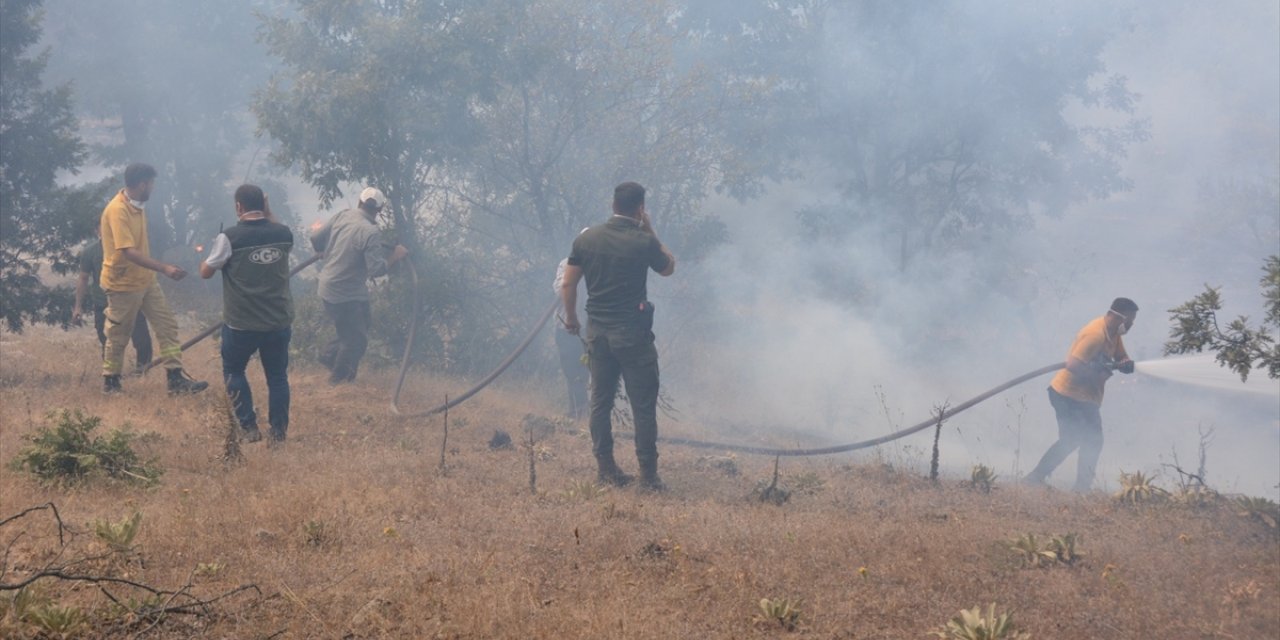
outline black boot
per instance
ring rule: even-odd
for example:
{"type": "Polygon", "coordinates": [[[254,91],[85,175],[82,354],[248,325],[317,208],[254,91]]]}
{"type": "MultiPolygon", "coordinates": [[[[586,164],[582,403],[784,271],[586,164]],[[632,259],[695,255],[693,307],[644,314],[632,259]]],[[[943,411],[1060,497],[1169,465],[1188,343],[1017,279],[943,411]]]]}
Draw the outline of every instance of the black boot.
{"type": "Polygon", "coordinates": [[[642,489],[653,492],[664,492],[668,489],[665,484],[658,475],[656,459],[653,461],[640,461],[640,467],[641,473],[640,486],[642,489]]]}
{"type": "Polygon", "coordinates": [[[180,369],[167,369],[167,375],[168,391],[170,395],[194,394],[205,390],[209,386],[207,382],[194,380],[180,369]]]}
{"type": "Polygon", "coordinates": [[[597,457],[598,471],[598,481],[603,484],[621,487],[625,486],[633,482],[634,477],[623,472],[617,465],[612,455],[597,457]]]}
{"type": "Polygon", "coordinates": [[[104,395],[110,395],[122,393],[123,390],[121,382],[121,376],[118,374],[113,374],[109,375],[105,375],[103,379],[103,389],[102,391],[104,395]]]}

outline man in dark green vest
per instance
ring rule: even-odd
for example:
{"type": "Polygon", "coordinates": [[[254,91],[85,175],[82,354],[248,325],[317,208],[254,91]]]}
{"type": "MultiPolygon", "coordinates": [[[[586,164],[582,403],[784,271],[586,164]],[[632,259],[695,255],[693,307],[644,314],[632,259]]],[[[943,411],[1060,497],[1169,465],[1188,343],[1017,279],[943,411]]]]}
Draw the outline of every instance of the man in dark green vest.
{"type": "Polygon", "coordinates": [[[258,186],[246,184],[236,190],[234,198],[238,223],[217,236],[207,258],[200,266],[200,277],[208,279],[220,270],[223,275],[224,322],[222,330],[221,352],[226,389],[245,439],[253,443],[261,439],[251,391],[245,372],[252,354],[259,353],[269,391],[269,435],[271,444],[282,442],[286,436],[289,420],[290,389],[287,375],[293,310],[289,281],[289,257],[293,244],[292,231],[272,216],[265,194],[258,186]]]}

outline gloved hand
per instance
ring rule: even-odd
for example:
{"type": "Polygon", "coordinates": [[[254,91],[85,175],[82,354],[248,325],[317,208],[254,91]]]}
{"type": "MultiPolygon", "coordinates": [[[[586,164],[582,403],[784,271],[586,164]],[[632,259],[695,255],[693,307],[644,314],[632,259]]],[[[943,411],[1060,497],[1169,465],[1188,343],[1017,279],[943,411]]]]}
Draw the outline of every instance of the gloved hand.
{"type": "Polygon", "coordinates": [[[1134,373],[1135,369],[1135,365],[1134,361],[1130,360],[1126,360],[1122,362],[1117,364],[1116,369],[1122,373],[1126,374],[1130,374],[1134,373]]]}

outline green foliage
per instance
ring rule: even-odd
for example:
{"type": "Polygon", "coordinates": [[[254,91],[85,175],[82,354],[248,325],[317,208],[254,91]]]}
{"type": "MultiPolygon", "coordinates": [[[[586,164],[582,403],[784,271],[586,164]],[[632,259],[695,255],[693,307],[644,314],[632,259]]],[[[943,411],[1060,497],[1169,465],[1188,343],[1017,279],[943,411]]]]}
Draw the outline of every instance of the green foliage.
{"type": "Polygon", "coordinates": [[[1256,327],[1250,325],[1248,316],[1240,316],[1228,323],[1224,329],[1219,325],[1218,314],[1222,309],[1223,301],[1218,288],[1206,286],[1206,290],[1184,304],[1169,310],[1171,323],[1170,340],[1164,344],[1164,355],[1170,355],[1202,352],[1206,349],[1215,353],[1215,359],[1220,365],[1240,375],[1243,382],[1254,369],[1265,370],[1270,378],[1280,378],[1280,347],[1271,331],[1280,330],[1280,254],[1269,257],[1263,267],[1264,275],[1260,280],[1266,312],[1263,324],[1256,327]]]}
{"type": "Polygon", "coordinates": [[[1050,552],[1055,562],[1071,567],[1085,555],[1077,547],[1081,538],[1077,533],[1068,533],[1063,535],[1055,536],[1046,544],[1045,550],[1050,552]]]}
{"type": "Polygon", "coordinates": [[[319,519],[312,519],[303,524],[301,533],[303,542],[306,546],[325,549],[335,546],[339,543],[338,530],[331,524],[319,519]]]}
{"type": "Polygon", "coordinates": [[[1072,566],[1085,555],[1077,549],[1080,542],[1080,536],[1074,533],[1070,533],[1053,537],[1042,545],[1033,533],[1028,533],[1009,541],[1009,549],[1019,557],[1024,567],[1031,568],[1038,568],[1057,565],[1072,566]]]}
{"type": "Polygon", "coordinates": [[[1120,475],[1121,490],[1114,495],[1118,501],[1132,505],[1143,504],[1160,500],[1168,496],[1168,492],[1154,484],[1152,479],[1140,471],[1131,474],[1122,471],[1120,475]]]}
{"type": "Polygon", "coordinates": [[[20,450],[10,464],[13,469],[29,471],[45,482],[64,485],[78,484],[99,477],[150,486],[158,483],[163,471],[154,458],[143,458],[134,450],[134,444],[151,439],[149,435],[139,436],[128,430],[128,426],[110,431],[104,436],[98,436],[93,433],[101,425],[101,417],[85,415],[80,409],[72,410],[63,409],[48,413],[45,425],[38,428],[35,433],[23,437],[30,443],[20,450]]]}
{"type": "Polygon", "coordinates": [[[88,629],[88,620],[86,614],[78,608],[73,606],[63,606],[51,602],[45,604],[34,606],[28,609],[24,619],[49,634],[53,634],[57,637],[68,638],[80,634],[88,629]]]}
{"type": "MultiPolygon", "coordinates": [[[[283,184],[262,175],[267,153],[264,142],[254,140],[254,122],[245,115],[245,103],[267,76],[265,49],[255,44],[254,11],[280,12],[277,0],[223,0],[211,3],[154,2],[150,0],[105,0],[49,3],[49,24],[57,26],[57,51],[50,61],[50,73],[74,81],[80,109],[90,122],[118,121],[108,137],[92,130],[103,143],[93,146],[94,155],[104,166],[121,168],[129,162],[148,162],[160,172],[148,208],[149,239],[153,256],[193,271],[200,257],[193,246],[212,242],[220,223],[235,224],[231,193],[238,181],[258,183],[268,193],[274,214],[288,224],[293,217],[283,184]],[[146,78],[147,82],[122,82],[121,78],[146,78]]],[[[213,288],[193,282],[171,292],[171,297],[213,292],[213,288]]],[[[91,219],[96,220],[106,200],[99,201],[91,219]]],[[[118,172],[113,181],[114,190],[123,186],[118,172]]]]}
{"type": "Polygon", "coordinates": [[[1237,510],[1241,516],[1256,520],[1265,524],[1272,529],[1280,529],[1280,504],[1266,498],[1259,497],[1241,496],[1236,499],[1237,510]]]}
{"type": "Polygon", "coordinates": [[[996,615],[996,603],[992,603],[985,613],[979,606],[966,610],[962,610],[940,630],[932,632],[936,637],[953,640],[1030,640],[1029,634],[1018,630],[1014,624],[1011,613],[996,615]]]}
{"type": "Polygon", "coordinates": [[[1018,555],[1024,567],[1041,567],[1049,557],[1044,555],[1036,536],[1032,532],[1013,539],[1009,543],[1009,549],[1013,552],[1018,555]]]}
{"type": "Polygon", "coordinates": [[[102,203],[95,201],[102,191],[95,186],[76,190],[57,186],[56,177],[61,171],[75,173],[86,157],[86,148],[78,136],[69,84],[46,89],[43,78],[49,57],[48,51],[34,53],[30,50],[40,40],[43,15],[40,0],[6,0],[0,4],[0,315],[10,330],[19,333],[28,322],[59,323],[66,327],[74,300],[68,287],[48,287],[41,279],[43,265],[62,275],[74,268],[74,245],[90,235],[102,203]]]}
{"type": "Polygon", "coordinates": [[[984,493],[989,493],[992,489],[998,476],[991,467],[981,464],[977,464],[972,467],[971,472],[971,477],[969,483],[970,487],[984,493]]]}
{"type": "Polygon", "coordinates": [[[571,482],[564,492],[565,500],[589,502],[608,493],[609,489],[590,481],[584,480],[579,480],[571,482]]]}
{"type": "Polygon", "coordinates": [[[788,631],[794,631],[799,624],[802,613],[800,607],[802,601],[785,598],[772,599],[763,597],[758,604],[760,612],[757,617],[758,621],[770,624],[775,624],[788,631]]]}
{"type": "Polygon", "coordinates": [[[97,520],[92,524],[95,536],[115,552],[126,553],[133,549],[133,542],[140,530],[142,519],[142,513],[135,511],[131,516],[127,516],[116,522],[105,520],[97,520]]]}
{"type": "Polygon", "coordinates": [[[810,471],[792,475],[788,478],[790,487],[794,492],[802,494],[815,494],[821,491],[825,486],[825,481],[816,472],[810,471]]]}
{"type": "MultiPolygon", "coordinates": [[[[0,598],[0,623],[7,618],[19,621],[26,620],[29,612],[43,608],[52,603],[52,599],[41,589],[37,585],[33,584],[17,590],[10,595],[0,598]]],[[[0,626],[1,631],[4,626],[0,626]]]]}
{"type": "Polygon", "coordinates": [[[1176,505],[1190,509],[1203,509],[1212,506],[1220,501],[1221,495],[1216,491],[1200,485],[1188,485],[1180,487],[1171,497],[1176,505]]]}

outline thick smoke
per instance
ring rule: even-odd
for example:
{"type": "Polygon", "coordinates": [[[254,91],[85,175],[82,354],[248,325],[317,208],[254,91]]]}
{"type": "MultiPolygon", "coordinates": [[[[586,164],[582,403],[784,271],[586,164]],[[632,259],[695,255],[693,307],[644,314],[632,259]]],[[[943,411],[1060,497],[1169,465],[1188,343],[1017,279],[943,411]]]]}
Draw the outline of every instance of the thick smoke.
{"type": "MultiPolygon", "coordinates": [[[[729,224],[732,240],[708,263],[683,274],[711,282],[712,302],[668,321],[664,369],[671,395],[688,407],[693,420],[735,436],[770,434],[795,442],[845,442],[873,436],[925,419],[938,404],[955,403],[1024,372],[1063,358],[1077,330],[1120,295],[1135,298],[1143,309],[1125,344],[1136,361],[1158,359],[1169,328],[1167,312],[1209,284],[1222,285],[1229,312],[1261,317],[1258,281],[1263,258],[1280,248],[1280,204],[1275,195],[1280,176],[1280,38],[1275,4],[1237,1],[1226,6],[1174,3],[1127,12],[1128,26],[1104,50],[1105,73],[1123,75],[1138,98],[1134,114],[1147,120],[1151,139],[1131,145],[1121,168],[1133,187],[1102,200],[1072,205],[1061,217],[1040,215],[1011,242],[941,256],[904,274],[895,266],[896,250],[868,225],[837,243],[815,241],[798,230],[797,213],[837,198],[838,186],[816,166],[805,180],[773,185],[764,198],[743,204],[728,200],[711,203],[729,224]],[[1233,185],[1256,185],[1266,194],[1254,209],[1220,198],[1233,185]],[[683,339],[683,322],[699,322],[707,328],[699,342],[683,339]]],[[[1159,470],[1177,454],[1182,467],[1194,469],[1201,430],[1215,430],[1208,457],[1210,482],[1226,490],[1276,496],[1280,473],[1280,381],[1254,379],[1271,393],[1251,394],[1190,386],[1139,374],[1112,378],[1103,409],[1106,442],[1098,480],[1114,488],[1119,470],[1159,470]]],[[[956,473],[979,461],[995,467],[1007,481],[1029,469],[1057,435],[1055,418],[1046,397],[1047,375],[953,419],[942,436],[942,460],[956,473]]],[[[1067,110],[1075,127],[1115,125],[1117,115],[1075,105],[1067,110]]],[[[905,441],[908,461],[927,469],[929,438],[923,433],[905,441]]],[[[858,46],[835,38],[825,44],[833,58],[858,46]]],[[[1009,114],[995,109],[978,125],[998,128],[1009,114]]],[[[1068,483],[1075,470],[1071,459],[1054,476],[1068,483]]],[[[986,37],[998,37],[1013,25],[993,22],[986,37]]],[[[913,45],[926,50],[934,43],[922,38],[913,45]]]]}

